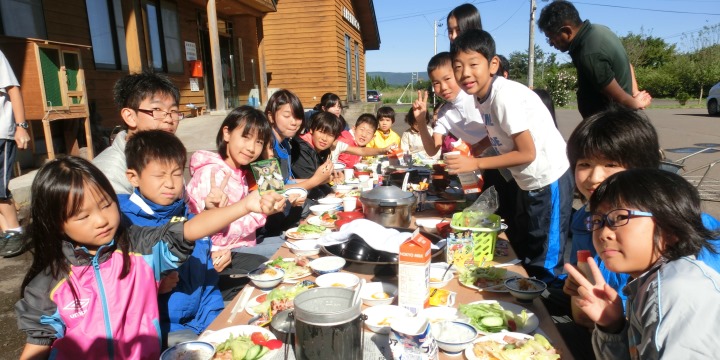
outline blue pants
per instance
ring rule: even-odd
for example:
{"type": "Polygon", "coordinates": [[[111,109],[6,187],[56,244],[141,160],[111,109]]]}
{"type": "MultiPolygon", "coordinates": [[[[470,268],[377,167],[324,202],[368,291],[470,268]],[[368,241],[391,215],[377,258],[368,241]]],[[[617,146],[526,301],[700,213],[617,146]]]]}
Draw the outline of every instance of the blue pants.
{"type": "Polygon", "coordinates": [[[514,234],[514,239],[510,238],[511,243],[529,275],[545,281],[551,287],[561,287],[565,277],[563,273],[564,253],[567,240],[572,208],[574,185],[574,177],[569,169],[560,178],[551,184],[540,189],[528,191],[520,190],[518,194],[516,213],[516,222],[517,230],[514,234]]]}

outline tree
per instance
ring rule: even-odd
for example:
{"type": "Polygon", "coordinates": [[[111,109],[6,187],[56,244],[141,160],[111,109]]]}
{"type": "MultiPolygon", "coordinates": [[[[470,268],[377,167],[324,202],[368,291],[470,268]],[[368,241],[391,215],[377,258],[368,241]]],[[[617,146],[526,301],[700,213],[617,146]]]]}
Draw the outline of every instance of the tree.
{"type": "Polygon", "coordinates": [[[668,44],[663,39],[642,34],[642,27],[641,34],[634,34],[631,32],[625,36],[620,38],[627,53],[631,64],[636,68],[646,67],[657,69],[672,61],[676,53],[676,46],[668,44]]]}
{"type": "MultiPolygon", "coordinates": [[[[535,70],[534,79],[537,88],[545,87],[545,77],[556,72],[559,66],[557,63],[557,55],[554,53],[547,54],[537,45],[535,45],[535,59],[534,66],[535,70]]],[[[510,54],[508,60],[510,67],[509,77],[514,80],[527,85],[528,67],[528,56],[527,52],[521,52],[517,51],[510,54]]]]}
{"type": "MultiPolygon", "coordinates": [[[[683,43],[690,44],[692,52],[687,55],[690,61],[690,66],[684,69],[689,76],[688,82],[693,85],[694,89],[690,89],[689,93],[699,92],[699,100],[703,99],[704,90],[717,82],[720,77],[720,23],[712,26],[706,26],[700,31],[683,37],[683,43]]],[[[678,91],[683,90],[679,87],[678,91]]]]}
{"type": "Polygon", "coordinates": [[[381,90],[386,89],[389,87],[386,80],[378,75],[373,77],[368,74],[366,74],[366,79],[367,89],[372,89],[381,90]]]}

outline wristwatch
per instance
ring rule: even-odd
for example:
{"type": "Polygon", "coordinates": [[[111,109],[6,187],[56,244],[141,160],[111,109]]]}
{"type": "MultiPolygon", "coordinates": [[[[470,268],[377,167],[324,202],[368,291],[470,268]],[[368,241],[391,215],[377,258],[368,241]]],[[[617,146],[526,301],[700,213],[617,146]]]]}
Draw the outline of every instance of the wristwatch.
{"type": "Polygon", "coordinates": [[[27,122],[23,122],[21,123],[15,123],[16,127],[18,127],[22,128],[27,129],[29,128],[29,124],[27,122]]]}

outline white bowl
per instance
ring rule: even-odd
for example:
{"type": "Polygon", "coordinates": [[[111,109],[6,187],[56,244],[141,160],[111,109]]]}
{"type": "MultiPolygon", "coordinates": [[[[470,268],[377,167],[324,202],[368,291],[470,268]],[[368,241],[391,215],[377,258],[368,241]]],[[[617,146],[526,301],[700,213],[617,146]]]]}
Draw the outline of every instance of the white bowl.
{"type": "Polygon", "coordinates": [[[354,166],[355,169],[359,171],[366,171],[370,169],[370,165],[363,163],[356,163],[354,166]]]}
{"type": "Polygon", "coordinates": [[[334,163],[334,170],[342,170],[346,168],[346,165],[342,163],[334,163]]]}
{"type": "Polygon", "coordinates": [[[302,256],[311,256],[319,254],[320,246],[315,238],[311,240],[298,240],[291,243],[287,245],[291,252],[297,255],[302,256]]]}
{"type": "Polygon", "coordinates": [[[473,341],[477,338],[478,332],[473,326],[467,323],[458,321],[444,321],[431,324],[431,330],[439,348],[449,355],[455,355],[459,354],[472,344],[473,341]]]}
{"type": "Polygon", "coordinates": [[[283,196],[289,199],[290,195],[296,194],[298,195],[298,199],[305,198],[306,198],[308,194],[307,190],[306,190],[302,188],[291,188],[284,191],[283,196]]]}
{"type": "Polygon", "coordinates": [[[346,260],[340,257],[336,256],[327,256],[325,257],[321,257],[310,262],[308,265],[314,272],[321,275],[340,271],[346,264],[346,260]]]}
{"type": "Polygon", "coordinates": [[[179,343],[165,350],[161,355],[160,360],[172,360],[188,358],[203,360],[209,360],[213,358],[216,350],[214,345],[208,342],[196,340],[192,341],[188,341],[179,343]]]}
{"type": "Polygon", "coordinates": [[[328,205],[322,204],[318,205],[314,205],[309,208],[313,215],[319,216],[326,212],[330,212],[328,213],[333,214],[337,211],[337,207],[338,206],[330,204],[328,205]]]}
{"type": "Polygon", "coordinates": [[[315,281],[318,287],[337,287],[351,289],[355,288],[358,284],[360,280],[357,276],[351,273],[335,272],[337,273],[330,273],[321,275],[317,277],[315,281]]]}
{"type": "Polygon", "coordinates": [[[387,334],[391,332],[390,323],[396,319],[411,318],[412,314],[408,309],[394,305],[380,305],[366,308],[362,313],[367,316],[364,324],[372,331],[381,334],[387,334]]]}
{"type": "Polygon", "coordinates": [[[504,281],[505,286],[513,297],[519,302],[524,302],[528,303],[532,301],[546,290],[547,286],[543,281],[532,278],[527,278],[514,277],[504,281]]]}
{"type": "Polygon", "coordinates": [[[457,308],[448,306],[431,306],[431,307],[420,310],[417,316],[427,318],[430,323],[434,323],[446,321],[451,321],[458,320],[465,321],[469,319],[466,316],[460,312],[459,312],[457,308]]]}
{"type": "Polygon", "coordinates": [[[419,227],[420,227],[426,232],[433,234],[437,234],[438,232],[436,225],[442,221],[442,218],[438,217],[434,217],[430,218],[426,218],[416,219],[415,223],[419,227]]]}
{"type": "Polygon", "coordinates": [[[370,306],[387,305],[392,303],[397,295],[397,286],[391,283],[373,282],[363,284],[360,294],[361,299],[365,305],[370,306]]]}
{"type": "Polygon", "coordinates": [[[248,276],[252,282],[255,286],[262,290],[268,290],[273,288],[282,282],[285,275],[284,270],[278,268],[270,267],[264,265],[250,272],[248,276]]]}
{"type": "Polygon", "coordinates": [[[447,271],[443,268],[437,267],[430,267],[430,286],[436,288],[441,288],[445,287],[454,276],[454,272],[451,270],[447,271]],[[432,281],[435,279],[441,281],[432,281]]]}
{"type": "Polygon", "coordinates": [[[335,205],[336,207],[341,205],[343,201],[343,199],[342,198],[330,197],[325,197],[327,198],[318,199],[318,203],[324,205],[335,205]]]}

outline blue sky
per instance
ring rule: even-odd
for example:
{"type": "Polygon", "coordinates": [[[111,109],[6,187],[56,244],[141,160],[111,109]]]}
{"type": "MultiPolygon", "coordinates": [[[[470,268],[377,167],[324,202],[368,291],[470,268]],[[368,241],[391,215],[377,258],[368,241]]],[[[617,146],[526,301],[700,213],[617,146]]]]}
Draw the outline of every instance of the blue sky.
{"type": "MultiPolygon", "coordinates": [[[[479,0],[469,1],[447,0],[373,0],[381,39],[380,50],[368,51],[366,57],[366,71],[412,72],[425,70],[427,62],[434,53],[433,21],[438,19],[442,26],[438,28],[437,51],[448,51],[449,45],[445,24],[445,19],[449,11],[455,7],[466,2],[474,4],[480,11],[484,29],[490,32],[495,39],[498,53],[506,56],[515,51],[528,51],[530,0],[479,0]]],[[[720,23],[720,0],[588,0],[584,1],[573,1],[583,20],[588,19],[592,22],[608,26],[620,36],[633,32],[662,38],[669,43],[677,43],[680,50],[687,50],[687,46],[681,42],[690,34],[696,33],[704,27],[720,23]]],[[[569,56],[550,47],[535,24],[535,41],[544,51],[557,53],[559,62],[570,62],[569,56]]],[[[542,8],[549,3],[542,0],[537,0],[536,22],[542,8]]]]}

